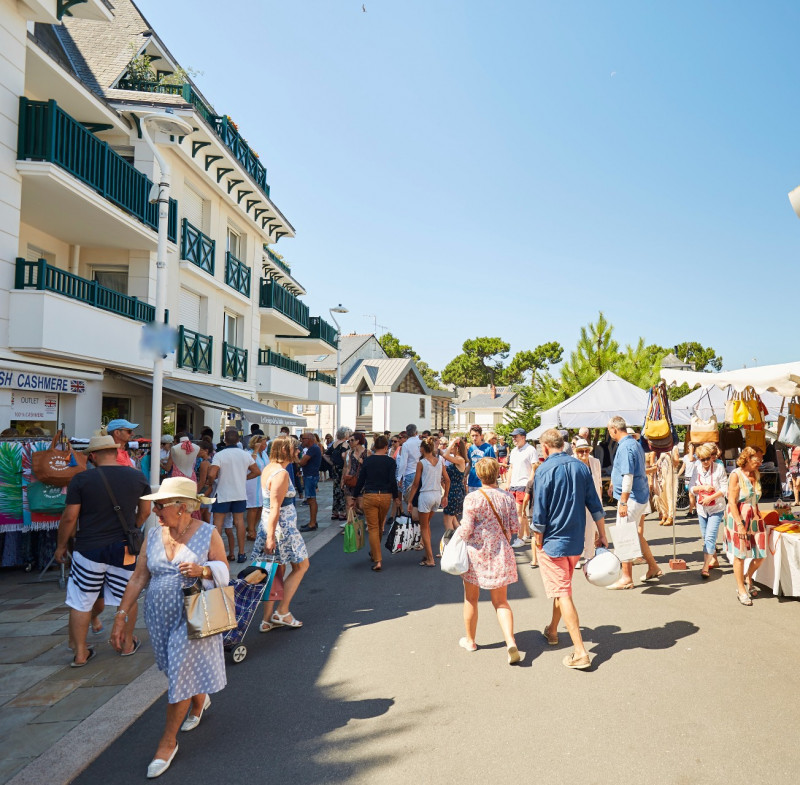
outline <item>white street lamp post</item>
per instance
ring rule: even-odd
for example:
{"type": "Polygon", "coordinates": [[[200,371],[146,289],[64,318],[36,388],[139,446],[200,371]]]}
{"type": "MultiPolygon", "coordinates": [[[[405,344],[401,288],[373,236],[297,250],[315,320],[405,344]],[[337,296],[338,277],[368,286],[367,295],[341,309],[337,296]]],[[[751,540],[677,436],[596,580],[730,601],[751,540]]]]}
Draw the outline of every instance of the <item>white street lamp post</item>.
{"type": "MultiPolygon", "coordinates": [[[[161,173],[158,185],[158,231],[155,318],[154,324],[156,329],[165,330],[167,272],[166,249],[167,245],[169,199],[171,170],[164,157],[160,154],[151,134],[151,129],[178,136],[184,136],[192,132],[192,126],[184,120],[166,112],[146,114],[140,121],[141,135],[153,154],[161,173]]],[[[152,393],[150,466],[150,484],[154,490],[159,484],[161,430],[162,426],[163,374],[164,357],[159,346],[156,346],[154,358],[152,393]]]]}
{"type": "Polygon", "coordinates": [[[341,333],[340,326],[334,315],[335,313],[340,314],[345,314],[349,312],[347,308],[343,307],[341,303],[336,307],[333,307],[328,310],[337,329],[336,352],[336,399],[335,422],[335,428],[337,432],[341,426],[340,406],[341,398],[340,388],[341,380],[340,353],[340,341],[341,333]]]}

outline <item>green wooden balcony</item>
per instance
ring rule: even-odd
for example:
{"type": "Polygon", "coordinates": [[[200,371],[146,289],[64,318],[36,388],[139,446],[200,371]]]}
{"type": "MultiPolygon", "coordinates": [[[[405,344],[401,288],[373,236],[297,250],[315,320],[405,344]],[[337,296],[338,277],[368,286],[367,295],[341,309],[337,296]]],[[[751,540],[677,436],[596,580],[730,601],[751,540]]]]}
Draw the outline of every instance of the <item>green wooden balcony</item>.
{"type": "Polygon", "coordinates": [[[182,222],[181,239],[181,259],[188,261],[213,276],[215,267],[215,241],[209,237],[184,218],[182,222]]]}
{"type": "Polygon", "coordinates": [[[212,370],[213,337],[190,330],[181,325],[179,329],[177,360],[177,367],[182,368],[189,368],[194,372],[202,372],[210,374],[212,370]]]}
{"type": "Polygon", "coordinates": [[[247,297],[250,298],[251,276],[251,270],[247,266],[228,251],[226,255],[225,280],[226,284],[247,297]]]}
{"type": "Polygon", "coordinates": [[[283,261],[270,249],[268,245],[264,244],[263,248],[271,263],[273,263],[289,276],[292,276],[291,268],[283,261]]]}
{"type": "Polygon", "coordinates": [[[311,317],[309,321],[310,338],[320,339],[335,349],[337,344],[337,330],[320,317],[311,317]]]}
{"type": "Polygon", "coordinates": [[[305,329],[309,329],[309,307],[272,279],[260,278],[259,307],[263,308],[274,309],[291,319],[305,329]]]}
{"type": "Polygon", "coordinates": [[[267,183],[267,171],[265,166],[261,163],[257,154],[253,151],[234,126],[233,122],[226,116],[215,116],[212,124],[216,133],[223,142],[266,196],[270,196],[270,189],[267,183]]]}
{"type": "Polygon", "coordinates": [[[27,261],[23,258],[16,258],[15,289],[34,289],[53,292],[130,319],[147,323],[153,322],[155,318],[155,307],[134,297],[128,296],[48,264],[44,258],[34,262],[27,261]]]}
{"type": "Polygon", "coordinates": [[[306,365],[277,352],[267,349],[259,349],[258,364],[262,366],[268,366],[277,367],[292,373],[302,376],[306,376],[306,365]]]}
{"type": "Polygon", "coordinates": [[[336,377],[317,370],[307,371],[307,377],[309,381],[318,381],[332,386],[336,386],[336,377]]]}
{"type": "MultiPolygon", "coordinates": [[[[158,225],[158,205],[148,202],[153,182],[111,149],[107,143],[101,140],[60,108],[55,101],[33,101],[21,96],[18,135],[18,159],[46,161],[57,165],[99,193],[105,198],[156,232],[158,225]]],[[[177,242],[177,202],[170,198],[168,228],[168,236],[171,242],[177,242]]]]}
{"type": "Polygon", "coordinates": [[[247,381],[248,351],[223,342],[222,349],[222,376],[236,381],[247,381]]]}

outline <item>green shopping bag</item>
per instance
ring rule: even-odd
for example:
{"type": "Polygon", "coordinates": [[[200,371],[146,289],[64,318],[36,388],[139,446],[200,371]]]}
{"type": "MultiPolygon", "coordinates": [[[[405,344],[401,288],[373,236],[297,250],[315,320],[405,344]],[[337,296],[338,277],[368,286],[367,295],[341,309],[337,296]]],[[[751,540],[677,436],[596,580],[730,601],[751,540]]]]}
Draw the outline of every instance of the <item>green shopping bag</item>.
{"type": "Polygon", "coordinates": [[[38,481],[28,486],[27,490],[28,504],[29,508],[32,512],[51,513],[61,513],[65,508],[66,504],[66,495],[65,488],[54,486],[38,481]]]}
{"type": "Polygon", "coordinates": [[[365,541],[365,536],[364,523],[363,519],[357,518],[351,510],[348,514],[348,519],[344,529],[344,553],[354,553],[363,548],[365,541]]]}

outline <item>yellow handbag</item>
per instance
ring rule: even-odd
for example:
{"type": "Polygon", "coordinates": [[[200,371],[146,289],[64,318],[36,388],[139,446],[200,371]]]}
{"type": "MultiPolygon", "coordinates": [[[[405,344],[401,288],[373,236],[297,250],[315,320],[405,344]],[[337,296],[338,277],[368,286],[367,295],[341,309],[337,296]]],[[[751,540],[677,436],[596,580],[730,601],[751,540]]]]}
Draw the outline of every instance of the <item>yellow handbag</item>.
{"type": "Polygon", "coordinates": [[[646,420],[644,427],[644,435],[648,440],[665,438],[669,436],[671,432],[669,422],[665,419],[660,419],[656,420],[646,420]]]}
{"type": "Polygon", "coordinates": [[[738,425],[751,425],[762,422],[760,407],[760,401],[756,395],[752,387],[747,387],[743,392],[734,394],[731,419],[730,420],[731,424],[738,425]]]}
{"type": "Polygon", "coordinates": [[[745,446],[748,447],[758,448],[763,454],[766,450],[766,438],[765,431],[762,429],[744,426],[743,429],[745,436],[745,446]]]}

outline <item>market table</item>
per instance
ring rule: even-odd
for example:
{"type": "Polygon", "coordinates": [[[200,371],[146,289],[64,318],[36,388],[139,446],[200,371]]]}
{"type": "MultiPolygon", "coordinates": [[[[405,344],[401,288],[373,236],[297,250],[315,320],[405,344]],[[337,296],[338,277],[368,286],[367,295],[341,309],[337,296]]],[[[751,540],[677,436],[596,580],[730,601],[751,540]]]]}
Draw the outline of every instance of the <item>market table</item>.
{"type": "Polygon", "coordinates": [[[772,527],[768,527],[767,542],[767,556],[753,577],[756,581],[770,588],[775,595],[800,596],[800,533],[778,532],[772,527]]]}

